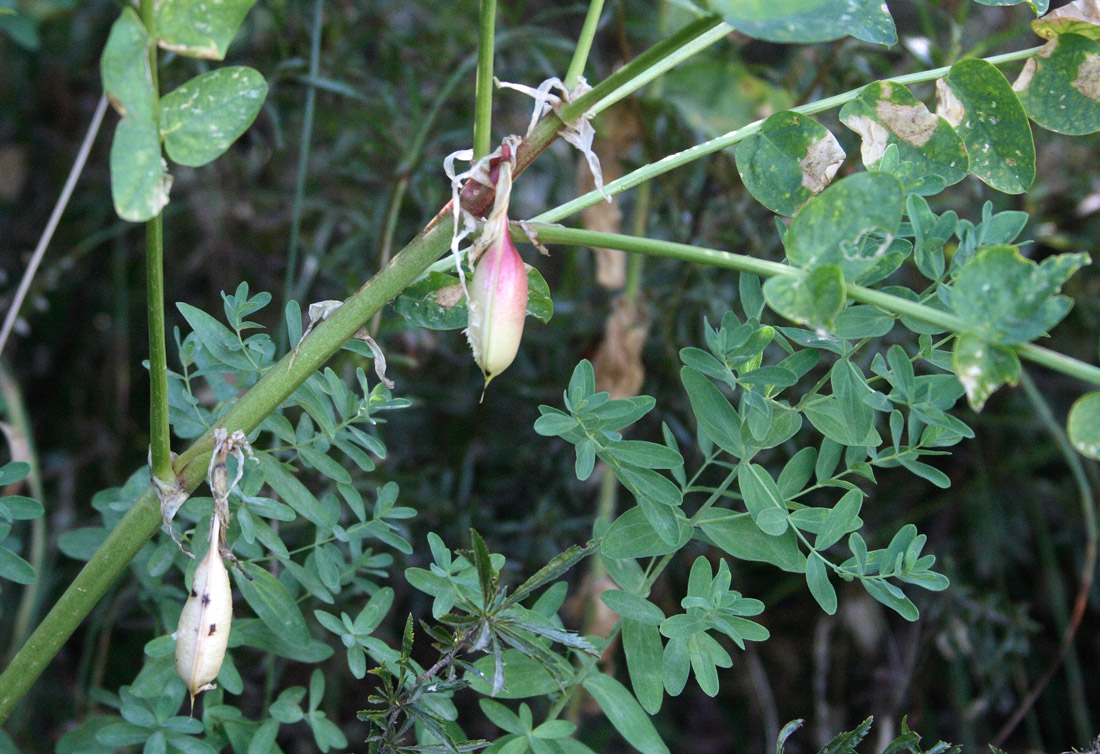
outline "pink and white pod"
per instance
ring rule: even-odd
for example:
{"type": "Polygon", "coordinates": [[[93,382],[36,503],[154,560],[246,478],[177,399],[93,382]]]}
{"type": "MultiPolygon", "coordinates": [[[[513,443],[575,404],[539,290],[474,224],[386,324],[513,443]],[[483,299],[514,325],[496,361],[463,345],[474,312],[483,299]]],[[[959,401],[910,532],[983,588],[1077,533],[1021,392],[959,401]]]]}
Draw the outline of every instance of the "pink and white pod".
{"type": "Polygon", "coordinates": [[[487,386],[494,377],[511,365],[517,353],[524,326],[528,296],[527,270],[509,235],[506,219],[501,224],[498,237],[478,260],[469,289],[469,324],[466,333],[476,362],[481,369],[487,386]]]}

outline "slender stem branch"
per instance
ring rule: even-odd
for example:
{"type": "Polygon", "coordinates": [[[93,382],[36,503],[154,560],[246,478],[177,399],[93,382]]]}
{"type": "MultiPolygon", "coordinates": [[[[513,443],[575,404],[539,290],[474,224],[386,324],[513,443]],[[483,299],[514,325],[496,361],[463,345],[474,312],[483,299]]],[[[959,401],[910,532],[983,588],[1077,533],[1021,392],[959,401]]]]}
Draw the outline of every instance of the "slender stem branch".
{"type": "Polygon", "coordinates": [[[480,0],[478,61],[475,90],[475,113],[473,155],[475,161],[484,157],[491,152],[491,120],[492,114],[496,8],[496,0],[480,0]]]}
{"type": "Polygon", "coordinates": [[[169,481],[173,479],[170,443],[166,345],[165,339],[163,252],[163,215],[159,214],[146,223],[146,248],[147,312],[149,335],[150,421],[150,453],[152,473],[160,480],[169,481]]]}
{"type": "MultiPolygon", "coordinates": [[[[764,120],[759,120],[745,126],[642,167],[604,186],[605,193],[615,195],[693,161],[731,146],[760,131],[764,120]]],[[[557,222],[604,199],[598,191],[592,191],[555,208],[531,218],[531,222],[557,222]]],[[[857,97],[864,87],[859,87],[848,92],[792,108],[793,113],[812,114],[841,105],[857,97]]],[[[947,74],[951,68],[944,67],[898,77],[890,80],[903,85],[935,80],[947,74]]],[[[1029,58],[1042,48],[1038,47],[986,58],[987,62],[997,65],[1005,64],[1029,58]]],[[[600,109],[605,108],[618,99],[617,92],[600,97],[600,109]]],[[[574,113],[572,108],[565,108],[562,114],[567,121],[583,110],[574,113]]],[[[583,98],[574,103],[574,107],[583,104],[583,98]]]]}
{"type": "Polygon", "coordinates": [[[4,349],[35,275],[80,176],[99,130],[107,108],[107,99],[105,94],[100,97],[87,131],[56,204],[32,255],[0,330],[0,354],[4,349]]]}
{"type": "MultiPolygon", "coordinates": [[[[743,255],[671,242],[616,234],[528,223],[542,242],[619,249],[625,251],[754,273],[763,277],[798,277],[804,274],[799,268],[743,255]]],[[[955,332],[971,331],[970,324],[956,315],[877,290],[846,283],[846,294],[849,299],[874,306],[895,315],[909,317],[955,332]]],[[[1032,344],[1022,344],[1014,347],[1020,357],[1100,387],[1100,368],[1046,348],[1032,344]]],[[[524,231],[516,225],[512,230],[513,239],[521,242],[527,238],[524,231]]]]}
{"type": "MultiPolygon", "coordinates": [[[[163,212],[146,222],[146,266],[150,393],[150,462],[153,475],[158,479],[169,482],[173,479],[170,439],[164,306],[163,239],[163,212]]],[[[141,18],[151,38],[157,40],[155,0],[141,0],[141,18]]],[[[157,101],[159,96],[158,49],[155,40],[148,52],[154,99],[153,113],[158,113],[157,101]]]]}
{"type": "Polygon", "coordinates": [[[584,71],[603,8],[604,0],[590,0],[589,7],[564,81],[565,89],[570,90],[576,87],[584,73],[584,71]]]}

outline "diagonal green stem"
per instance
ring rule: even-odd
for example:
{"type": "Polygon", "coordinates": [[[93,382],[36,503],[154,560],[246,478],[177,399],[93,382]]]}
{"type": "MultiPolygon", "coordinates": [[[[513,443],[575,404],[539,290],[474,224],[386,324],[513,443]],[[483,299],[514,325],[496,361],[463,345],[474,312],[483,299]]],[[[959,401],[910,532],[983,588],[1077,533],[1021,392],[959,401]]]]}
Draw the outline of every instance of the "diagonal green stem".
{"type": "MultiPolygon", "coordinates": [[[[804,274],[801,269],[784,264],[733,253],[671,242],[625,235],[567,228],[559,226],[528,223],[528,227],[536,232],[541,242],[571,245],[609,248],[753,273],[765,277],[798,277],[804,274]]],[[[846,283],[846,294],[849,299],[874,306],[895,315],[909,317],[958,333],[972,330],[968,323],[956,315],[877,290],[846,283]]],[[[1013,347],[1020,357],[1100,387],[1100,368],[1043,347],[1028,343],[1013,347]]],[[[512,229],[513,239],[522,243],[527,237],[523,229],[516,225],[512,229]]]]}

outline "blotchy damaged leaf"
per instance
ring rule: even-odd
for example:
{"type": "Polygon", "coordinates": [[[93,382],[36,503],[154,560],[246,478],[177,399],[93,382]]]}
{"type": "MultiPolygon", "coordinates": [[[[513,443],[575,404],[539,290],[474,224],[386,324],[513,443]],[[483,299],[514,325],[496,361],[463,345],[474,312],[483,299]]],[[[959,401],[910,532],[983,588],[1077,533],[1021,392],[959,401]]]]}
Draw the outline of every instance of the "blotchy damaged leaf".
{"type": "Polygon", "coordinates": [[[255,0],[208,0],[202,3],[191,0],[162,0],[156,5],[158,41],[160,47],[186,56],[219,60],[224,59],[227,48],[255,0]]]}
{"type": "Polygon", "coordinates": [[[846,281],[853,282],[876,265],[889,246],[889,238],[897,234],[901,222],[903,194],[899,180],[886,173],[860,173],[844,178],[813,199],[796,215],[785,238],[786,254],[792,264],[805,269],[834,264],[839,266],[846,281]],[[882,238],[882,243],[863,244],[872,233],[882,238]]]}
{"type": "Polygon", "coordinates": [[[1013,86],[1028,116],[1039,125],[1054,132],[1071,135],[1083,135],[1100,130],[1100,44],[1082,35],[1067,33],[1051,40],[1034,57],[1029,59],[1013,86]]]}
{"type": "Polygon", "coordinates": [[[769,279],[764,286],[764,295],[769,307],[787,319],[817,329],[830,328],[843,307],[846,299],[845,283],[840,267],[836,265],[826,265],[815,269],[798,278],[788,277],[777,277],[769,279]]]}
{"type": "Polygon", "coordinates": [[[197,76],[165,96],[160,100],[160,127],[168,156],[177,163],[194,167],[204,165],[224,153],[229,147],[251,124],[260,110],[267,93],[267,83],[259,72],[251,68],[238,66],[221,68],[197,76]]]}
{"type": "Polygon", "coordinates": [[[971,173],[990,186],[1006,193],[1016,194],[1026,192],[1035,178],[1035,148],[1027,115],[1008,81],[994,65],[979,59],[967,59],[955,64],[947,76],[937,82],[937,112],[952,125],[963,140],[970,157],[969,168],[971,173]]]}
{"type": "Polygon", "coordinates": [[[736,149],[736,164],[745,186],[754,197],[768,208],[780,214],[793,215],[811,198],[825,189],[832,180],[846,156],[833,134],[808,116],[786,111],[771,116],[762,124],[760,132],[742,141],[736,149]]]}
{"type": "Polygon", "coordinates": [[[104,90],[115,109],[124,117],[131,116],[153,120],[155,95],[149,60],[149,51],[152,41],[136,12],[130,7],[126,7],[113,25],[100,62],[101,74],[104,90]]]}
{"type": "Polygon", "coordinates": [[[1100,0],[1076,0],[1052,11],[1045,16],[1032,22],[1033,29],[1039,36],[1049,39],[1068,33],[1078,34],[1095,40],[1100,39],[1100,0]]]}
{"type": "Polygon", "coordinates": [[[112,195],[116,211],[122,219],[134,222],[141,222],[154,218],[168,202],[172,179],[167,170],[167,166],[161,155],[158,131],[154,119],[131,116],[122,119],[116,127],[110,157],[112,195]]]}
{"type": "Polygon", "coordinates": [[[882,45],[891,46],[897,42],[895,26],[885,3],[880,0],[715,0],[711,7],[740,32],[752,37],[780,43],[807,43],[828,41],[847,36],[882,45]]]}
{"type": "Polygon", "coordinates": [[[945,119],[931,112],[904,86],[888,81],[872,83],[861,92],[859,97],[847,103],[841,110],[840,118],[843,123],[862,137],[861,156],[866,167],[872,169],[878,166],[888,145],[897,145],[900,161],[914,163],[917,174],[931,174],[941,176],[949,186],[963,179],[967,175],[968,157],[962,139],[945,119]]]}
{"type": "Polygon", "coordinates": [[[1100,460],[1100,391],[1094,391],[1084,395],[1076,401],[1070,411],[1067,423],[1067,430],[1070,441],[1078,451],[1087,457],[1100,460]]]}
{"type": "Polygon", "coordinates": [[[1024,258],[1015,246],[999,245],[982,249],[963,266],[950,290],[941,289],[941,295],[956,314],[972,325],[973,331],[988,342],[1004,345],[1019,344],[1043,335],[1067,314],[1072,304],[1068,297],[1057,295],[1064,283],[1081,267],[1090,263],[1089,255],[1082,253],[1051,256],[1039,264],[1024,258]]]}
{"type": "Polygon", "coordinates": [[[1002,384],[1017,385],[1021,374],[1021,364],[1014,350],[1008,347],[995,345],[985,342],[980,336],[964,333],[957,337],[953,353],[952,364],[955,373],[966,392],[968,402],[972,409],[980,412],[989,396],[1002,384]]]}

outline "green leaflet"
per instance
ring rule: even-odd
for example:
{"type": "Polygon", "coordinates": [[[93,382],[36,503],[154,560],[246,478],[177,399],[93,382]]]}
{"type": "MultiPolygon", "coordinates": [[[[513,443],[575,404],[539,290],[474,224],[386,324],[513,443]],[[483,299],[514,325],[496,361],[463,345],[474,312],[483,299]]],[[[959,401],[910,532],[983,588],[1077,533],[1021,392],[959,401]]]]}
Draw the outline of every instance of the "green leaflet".
{"type": "Polygon", "coordinates": [[[979,336],[967,333],[957,336],[953,353],[952,364],[956,375],[966,391],[968,402],[974,411],[981,411],[988,397],[1002,384],[1017,385],[1021,374],[1021,365],[1018,356],[1012,348],[988,343],[979,336]]]}
{"type": "Polygon", "coordinates": [[[981,249],[959,271],[950,290],[941,290],[941,295],[958,316],[974,326],[972,331],[991,343],[1013,345],[1025,342],[1043,335],[1067,314],[1073,304],[1069,297],[1057,295],[1064,283],[1081,267],[1091,262],[1086,253],[1064,254],[1049,257],[1040,264],[1022,257],[1016,246],[998,245],[981,249]]]}
{"type": "Polygon", "coordinates": [[[1070,411],[1067,423],[1067,430],[1070,441],[1079,452],[1087,457],[1100,460],[1100,391],[1093,391],[1082,396],[1075,402],[1070,411]]]}
{"type": "Polygon", "coordinates": [[[768,306],[782,316],[795,322],[815,328],[830,328],[843,307],[846,299],[846,293],[843,275],[840,266],[831,264],[811,270],[799,277],[776,277],[768,280],[763,288],[768,306]]]}
{"type": "Polygon", "coordinates": [[[744,184],[754,198],[773,211],[785,215],[793,215],[815,195],[826,188],[846,156],[836,139],[826,128],[807,116],[787,111],[774,114],[764,121],[759,132],[742,141],[736,148],[736,164],[744,184]]]}
{"type": "Polygon", "coordinates": [[[1026,112],[1033,121],[1044,128],[1059,133],[1073,135],[1088,134],[1100,130],[1100,44],[1082,35],[1067,33],[1051,40],[1033,57],[1028,60],[1022,72],[1013,85],[1026,112]]]}
{"type": "MultiPolygon", "coordinates": [[[[974,0],[979,4],[998,7],[1019,5],[1025,2],[1025,0],[974,0]]],[[[1026,0],[1026,3],[1036,15],[1045,13],[1049,5],[1049,0],[1026,0]]]]}
{"type": "Polygon", "coordinates": [[[267,83],[259,72],[251,68],[237,66],[217,69],[197,76],[165,96],[160,100],[160,127],[168,156],[178,164],[195,167],[207,164],[225,152],[229,147],[251,124],[261,108],[267,93],[267,83]]]}
{"type": "Polygon", "coordinates": [[[878,167],[888,146],[896,145],[901,163],[912,162],[907,175],[918,176],[935,175],[941,177],[947,186],[959,182],[967,175],[969,160],[963,140],[945,119],[930,112],[906,87],[890,81],[874,82],[864,88],[858,97],[847,103],[840,112],[841,122],[862,137],[861,154],[864,165],[870,170],[878,167]]]}
{"type": "Polygon", "coordinates": [[[195,2],[191,0],[162,0],[156,5],[157,27],[160,47],[186,56],[218,60],[224,59],[228,46],[256,0],[219,0],[215,2],[195,2]]]}
{"type": "Polygon", "coordinates": [[[1035,177],[1035,147],[1028,118],[1018,98],[1004,75],[994,65],[979,59],[967,59],[955,64],[946,77],[937,81],[937,112],[952,125],[963,140],[970,157],[969,171],[991,187],[1010,194],[1021,194],[1030,187],[1035,177]]]}
{"type": "Polygon", "coordinates": [[[615,679],[602,673],[595,673],[588,676],[583,682],[583,686],[597,702],[610,722],[631,745],[644,754],[668,754],[668,749],[661,739],[648,716],[629,691],[615,679]]]}
{"type": "Polygon", "coordinates": [[[150,119],[154,118],[154,103],[156,96],[152,83],[149,56],[152,41],[133,7],[126,7],[113,25],[100,61],[101,76],[105,92],[113,105],[123,117],[134,116],[150,119]]]}
{"type": "Polygon", "coordinates": [[[739,31],[754,38],[783,43],[808,43],[829,41],[850,35],[864,41],[890,46],[897,42],[896,29],[885,3],[880,0],[715,0],[710,7],[739,31]]]}
{"type": "MultiPolygon", "coordinates": [[[[468,311],[464,294],[458,278],[441,272],[433,271],[403,291],[394,304],[395,310],[414,326],[435,330],[451,330],[465,328],[468,322],[468,311]]],[[[544,323],[548,323],[552,317],[554,308],[548,284],[536,268],[527,265],[528,291],[527,315],[534,317],[544,323]]]]}
{"type": "Polygon", "coordinates": [[[667,73],[663,97],[676,107],[686,122],[711,137],[718,136],[758,119],[761,112],[775,112],[792,107],[795,103],[791,94],[752,74],[744,64],[716,54],[703,54],[688,61],[667,73]]]}
{"type": "Polygon", "coordinates": [[[155,109],[156,93],[153,87],[149,56],[152,41],[134,9],[127,6],[113,25],[100,62],[100,69],[105,92],[122,117],[116,128],[110,156],[112,195],[116,211],[122,219],[137,222],[148,220],[157,215],[167,203],[171,180],[161,156],[155,109]]]}
{"type": "Polygon", "coordinates": [[[120,218],[133,222],[142,222],[155,217],[168,202],[172,179],[161,156],[160,141],[156,124],[152,118],[128,116],[119,121],[113,139],[110,156],[110,164],[112,197],[116,211],[120,218]]]}
{"type": "MultiPolygon", "coordinates": [[[[903,192],[898,180],[888,173],[866,172],[846,177],[824,191],[797,213],[784,238],[787,257],[793,265],[809,270],[826,265],[839,265],[844,282],[858,282],[860,277],[873,271],[885,252],[885,236],[895,236],[899,230],[903,208],[903,192]]],[[[778,278],[772,278],[765,285],[765,294],[768,284],[778,278]]]]}

